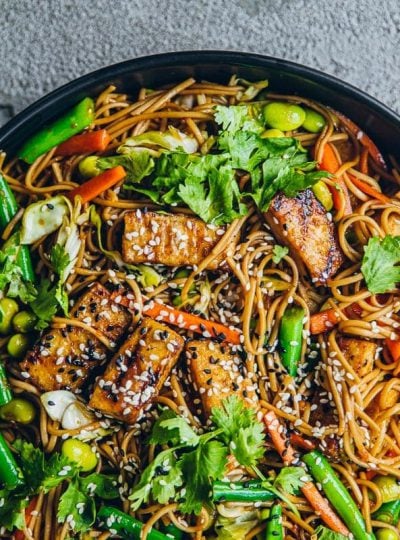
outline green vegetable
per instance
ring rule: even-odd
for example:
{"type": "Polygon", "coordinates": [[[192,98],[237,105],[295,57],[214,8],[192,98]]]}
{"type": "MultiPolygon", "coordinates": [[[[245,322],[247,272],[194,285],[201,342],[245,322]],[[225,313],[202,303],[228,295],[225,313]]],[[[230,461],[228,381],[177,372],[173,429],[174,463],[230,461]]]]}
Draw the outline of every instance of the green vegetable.
{"type": "Polygon", "coordinates": [[[17,314],[19,309],[18,305],[16,301],[10,298],[5,297],[5,298],[0,299],[0,334],[5,335],[10,334],[12,327],[12,323],[13,317],[17,314]]]}
{"type": "Polygon", "coordinates": [[[272,508],[269,517],[267,521],[266,529],[266,533],[265,540],[283,540],[284,530],[283,532],[282,517],[282,508],[281,504],[275,504],[272,508]]]}
{"type": "Polygon", "coordinates": [[[333,531],[322,525],[319,525],[315,530],[317,540],[345,540],[349,537],[343,535],[340,533],[333,531]]]}
{"type": "Polygon", "coordinates": [[[289,249],[285,246],[281,246],[277,244],[273,247],[272,253],[273,251],[273,255],[272,259],[275,264],[279,264],[284,257],[289,253],[289,249]]]}
{"type": "Polygon", "coordinates": [[[48,235],[59,229],[65,217],[69,212],[70,206],[65,197],[60,195],[47,199],[41,200],[28,206],[23,214],[21,231],[20,236],[20,240],[21,244],[32,244],[44,236],[48,235]]]}
{"type": "Polygon", "coordinates": [[[306,117],[306,114],[303,108],[297,105],[284,102],[271,102],[266,105],[263,110],[263,116],[266,124],[273,128],[283,131],[290,131],[298,129],[304,122],[306,117]]]}
{"type": "Polygon", "coordinates": [[[375,294],[388,292],[395,289],[397,284],[400,280],[400,236],[395,236],[387,235],[383,240],[377,237],[373,237],[369,239],[367,246],[364,247],[364,256],[362,260],[361,270],[367,285],[368,290],[375,294]]]}
{"type": "Polygon", "coordinates": [[[0,363],[0,406],[1,406],[5,405],[11,401],[12,397],[12,393],[7,377],[4,365],[1,361],[0,363]]]}
{"type": "Polygon", "coordinates": [[[99,157],[94,155],[92,156],[88,156],[84,158],[79,162],[78,167],[80,174],[85,178],[89,178],[100,175],[102,171],[97,164],[99,157]]]}
{"type": "Polygon", "coordinates": [[[77,439],[70,438],[64,441],[62,447],[62,454],[70,461],[75,463],[83,472],[87,472],[92,470],[96,467],[98,460],[96,455],[90,445],[77,439]]]}
{"type": "Polygon", "coordinates": [[[400,499],[389,502],[383,503],[379,508],[373,515],[373,519],[387,523],[393,525],[397,525],[400,518],[400,499]]]}
{"type": "Polygon", "coordinates": [[[373,478],[374,484],[378,487],[381,493],[383,503],[395,501],[400,498],[400,484],[397,478],[393,476],[389,475],[379,475],[373,478]]]}
{"type": "Polygon", "coordinates": [[[302,125],[304,129],[312,133],[319,133],[323,129],[326,124],[325,118],[319,113],[313,109],[305,108],[305,119],[302,125]]]}
{"type": "Polygon", "coordinates": [[[218,540],[243,540],[252,529],[259,523],[261,513],[253,508],[247,509],[245,507],[239,509],[235,517],[227,517],[220,515],[218,515],[215,525],[215,532],[216,530],[218,540]]]}
{"type": "Polygon", "coordinates": [[[25,143],[19,152],[19,157],[31,165],[38,157],[47,152],[54,147],[90,126],[94,120],[95,110],[94,102],[91,98],[86,97],[56,121],[37,132],[25,143]]]}
{"type": "Polygon", "coordinates": [[[264,131],[261,136],[263,138],[276,138],[285,137],[285,135],[281,130],[277,129],[269,129],[265,131],[264,131]]]}
{"type": "Polygon", "coordinates": [[[191,154],[196,152],[198,148],[198,144],[196,139],[180,131],[173,126],[169,126],[167,131],[151,131],[126,139],[122,145],[118,149],[118,153],[123,154],[130,154],[134,148],[150,146],[150,148],[156,146],[171,151],[180,150],[186,153],[191,154]]]}
{"type": "Polygon", "coordinates": [[[18,205],[15,198],[14,194],[8,184],[3,175],[0,172],[0,231],[3,231],[18,211],[18,205]]]}
{"type": "Polygon", "coordinates": [[[8,354],[14,358],[19,359],[23,358],[29,348],[30,344],[30,340],[28,336],[24,334],[18,333],[20,334],[14,334],[9,340],[7,344],[7,350],[8,354]]]}
{"type": "Polygon", "coordinates": [[[390,529],[383,528],[379,528],[376,532],[376,539],[379,540],[398,540],[399,538],[399,534],[390,529]]]}
{"type": "Polygon", "coordinates": [[[2,434],[0,432],[0,482],[4,484],[7,489],[13,489],[23,484],[23,475],[16,462],[13,455],[6,442],[2,434]]]}
{"type": "Polygon", "coordinates": [[[218,502],[256,502],[261,501],[261,502],[274,500],[276,496],[275,492],[262,487],[262,482],[258,480],[250,480],[243,482],[225,482],[217,481],[213,483],[213,501],[218,502]]]}
{"type": "Polygon", "coordinates": [[[256,104],[251,105],[223,106],[215,106],[215,119],[216,123],[221,125],[223,131],[234,133],[241,131],[245,131],[260,134],[264,132],[264,127],[260,112],[260,106],[256,104]]]}
{"type": "Polygon", "coordinates": [[[293,306],[286,309],[282,318],[279,331],[279,341],[281,349],[281,357],[282,363],[291,376],[296,376],[297,372],[298,364],[301,358],[301,354],[303,335],[303,321],[305,314],[304,309],[298,306],[293,306]]]}
{"type": "Polygon", "coordinates": [[[12,421],[23,424],[27,424],[31,423],[34,419],[36,414],[36,410],[33,404],[29,401],[25,399],[19,398],[14,398],[8,403],[0,408],[0,416],[3,420],[12,421]]]}
{"type": "Polygon", "coordinates": [[[19,244],[19,231],[11,236],[3,246],[3,250],[0,250],[0,290],[4,291],[7,296],[13,298],[18,298],[25,303],[29,303],[35,296],[35,288],[33,283],[35,278],[28,248],[19,244]]]}
{"type": "MultiPolygon", "coordinates": [[[[143,527],[143,523],[131,516],[113,507],[104,506],[99,510],[97,518],[100,527],[127,540],[141,540],[141,531],[143,527]]],[[[153,529],[147,536],[147,540],[168,540],[170,537],[153,529]]]]}
{"type": "Polygon", "coordinates": [[[12,324],[16,332],[27,333],[33,331],[37,322],[37,318],[33,312],[27,311],[21,311],[15,315],[12,320],[12,324]]]}
{"type": "Polygon", "coordinates": [[[328,212],[333,209],[333,199],[330,191],[326,183],[321,180],[312,185],[312,189],[314,194],[318,200],[324,207],[328,212]]]}
{"type": "Polygon", "coordinates": [[[336,474],[323,454],[316,450],[302,456],[305,462],[316,482],[319,482],[328,499],[354,536],[355,540],[370,540],[374,539],[374,535],[367,532],[364,520],[356,504],[345,487],[336,474]]]}
{"type": "Polygon", "coordinates": [[[176,527],[173,523],[171,523],[167,525],[162,527],[162,532],[165,533],[168,538],[171,538],[175,540],[183,540],[184,536],[184,532],[180,529],[176,527]]]}
{"type": "Polygon", "coordinates": [[[56,287],[46,278],[42,278],[38,286],[36,296],[30,303],[30,307],[38,319],[35,325],[35,329],[40,330],[46,329],[50,322],[57,312],[58,305],[59,305],[55,295],[56,291],[56,287]]]}

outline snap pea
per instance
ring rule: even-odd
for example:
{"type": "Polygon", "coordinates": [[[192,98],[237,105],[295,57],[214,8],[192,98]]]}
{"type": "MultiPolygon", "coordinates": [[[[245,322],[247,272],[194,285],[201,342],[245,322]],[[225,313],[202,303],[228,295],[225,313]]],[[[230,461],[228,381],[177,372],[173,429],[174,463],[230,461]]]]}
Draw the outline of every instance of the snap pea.
{"type": "Polygon", "coordinates": [[[21,471],[15,461],[14,457],[5,440],[2,434],[0,432],[0,483],[3,483],[7,489],[13,489],[18,486],[23,484],[23,476],[21,471]]]}
{"type": "Polygon", "coordinates": [[[0,406],[1,406],[5,405],[11,401],[12,397],[12,393],[7,377],[5,370],[5,368],[2,362],[0,362],[0,406]]]}
{"type": "Polygon", "coordinates": [[[319,113],[315,110],[306,108],[305,111],[305,119],[302,125],[304,129],[312,133],[317,133],[321,131],[325,125],[326,121],[324,117],[319,113]]]}
{"type": "Polygon", "coordinates": [[[35,282],[35,277],[29,247],[26,245],[20,245],[20,231],[18,230],[11,235],[4,245],[4,249],[7,249],[9,247],[16,247],[18,250],[16,259],[19,267],[21,268],[22,276],[25,281],[35,282]]]}
{"type": "Polygon", "coordinates": [[[389,475],[377,475],[373,480],[374,484],[378,487],[381,493],[383,503],[394,501],[400,498],[400,485],[396,477],[389,475]]]}
{"type": "Polygon", "coordinates": [[[19,359],[23,357],[29,348],[30,344],[30,341],[27,335],[19,333],[13,335],[9,340],[7,344],[7,353],[14,358],[19,359]]]}
{"type": "Polygon", "coordinates": [[[34,328],[37,321],[37,317],[34,313],[27,311],[21,311],[13,317],[12,322],[14,329],[18,332],[22,333],[26,333],[31,332],[34,328]]]}
{"type": "Polygon", "coordinates": [[[86,97],[56,121],[40,130],[27,141],[19,151],[19,157],[29,164],[33,163],[37,158],[51,149],[90,126],[94,120],[94,102],[91,98],[86,97]]]}
{"type": "Polygon", "coordinates": [[[162,527],[162,532],[166,534],[167,537],[176,540],[183,540],[184,536],[184,532],[180,529],[176,527],[173,523],[171,523],[167,525],[162,527]]]}
{"type": "Polygon", "coordinates": [[[281,504],[275,504],[271,509],[267,522],[265,540],[283,540],[283,535],[282,512],[282,508],[281,504]]]}
{"type": "Polygon", "coordinates": [[[303,124],[306,114],[303,108],[297,105],[285,102],[272,102],[265,105],[263,112],[263,116],[267,125],[273,128],[283,131],[290,131],[298,129],[303,124]]]}
{"type": "Polygon", "coordinates": [[[298,306],[294,306],[286,309],[282,318],[279,331],[279,342],[281,349],[281,355],[282,363],[291,376],[295,376],[297,373],[298,364],[301,358],[301,354],[303,335],[303,321],[305,313],[303,308],[298,306]]]}
{"type": "Polygon", "coordinates": [[[328,499],[341,517],[353,535],[356,540],[373,540],[375,537],[373,533],[367,533],[366,526],[364,520],[356,504],[345,487],[340,480],[326,458],[321,452],[315,450],[304,455],[303,459],[316,482],[320,483],[328,499]]]}
{"type": "Polygon", "coordinates": [[[12,327],[12,322],[13,318],[18,312],[19,308],[17,302],[13,299],[5,297],[0,300],[0,334],[5,335],[10,334],[12,327]]]}
{"type": "Polygon", "coordinates": [[[0,417],[4,420],[10,421],[14,421],[23,424],[28,424],[32,422],[35,418],[36,410],[33,404],[29,401],[25,399],[19,398],[15,398],[0,408],[0,417]]]}
{"type": "Polygon", "coordinates": [[[4,230],[4,229],[12,219],[18,211],[18,205],[16,201],[15,197],[10,187],[2,174],[0,174],[0,230],[4,230]]]}
{"type": "MultiPolygon", "coordinates": [[[[109,531],[114,532],[124,539],[131,540],[140,540],[141,536],[141,531],[143,527],[143,523],[129,515],[113,507],[104,506],[98,511],[97,518],[100,527],[109,531]]],[[[147,536],[147,540],[170,540],[170,537],[156,530],[152,529],[147,536]]]]}
{"type": "Polygon", "coordinates": [[[397,524],[400,518],[400,499],[385,503],[382,504],[379,508],[373,515],[374,520],[382,521],[389,524],[393,525],[397,524]]]}
{"type": "Polygon", "coordinates": [[[267,489],[263,488],[259,480],[249,480],[251,481],[239,482],[230,482],[214,481],[213,486],[212,497],[215,502],[248,502],[269,501],[273,500],[276,496],[273,492],[267,489]]]}

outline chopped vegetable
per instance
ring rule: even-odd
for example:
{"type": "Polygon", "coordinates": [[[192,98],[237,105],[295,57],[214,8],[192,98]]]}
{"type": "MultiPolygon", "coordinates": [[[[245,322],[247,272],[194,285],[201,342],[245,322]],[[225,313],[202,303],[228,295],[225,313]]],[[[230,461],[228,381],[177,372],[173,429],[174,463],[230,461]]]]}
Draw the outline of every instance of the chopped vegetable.
{"type": "Polygon", "coordinates": [[[391,199],[379,191],[374,188],[368,183],[361,180],[354,176],[351,176],[351,180],[354,185],[361,191],[384,204],[390,203],[391,199]]]}
{"type": "Polygon", "coordinates": [[[89,178],[100,175],[102,171],[97,164],[100,158],[95,155],[92,156],[88,156],[82,159],[79,163],[78,168],[81,175],[85,178],[89,178]]]}
{"type": "Polygon", "coordinates": [[[324,207],[327,212],[331,211],[333,207],[333,198],[330,189],[324,181],[320,180],[313,185],[311,189],[312,189],[314,194],[319,201],[324,207]]]}
{"type": "Polygon", "coordinates": [[[301,358],[302,343],[305,311],[302,307],[296,306],[286,308],[281,321],[279,332],[279,342],[281,349],[281,355],[282,363],[291,376],[296,376],[297,372],[298,364],[301,358]]]}
{"type": "MultiPolygon", "coordinates": [[[[142,539],[141,532],[144,524],[133,517],[113,507],[103,506],[99,511],[97,517],[100,527],[127,540],[138,540],[142,539]]],[[[168,540],[170,537],[154,529],[149,532],[147,536],[147,540],[168,540]]]]}
{"type": "Polygon", "coordinates": [[[94,177],[78,187],[69,192],[68,195],[69,199],[73,201],[74,199],[79,197],[82,203],[83,204],[92,200],[122,180],[126,175],[125,169],[119,165],[111,169],[105,171],[99,175],[94,177]]]}
{"type": "MultiPolygon", "coordinates": [[[[26,527],[29,527],[29,523],[37,504],[37,496],[34,496],[30,501],[28,505],[25,509],[25,521],[26,527]]],[[[27,538],[22,530],[17,530],[14,534],[14,540],[24,540],[27,538]]]]}
{"type": "Polygon", "coordinates": [[[88,472],[92,470],[96,467],[98,460],[96,455],[94,451],[90,445],[77,439],[72,438],[64,441],[62,447],[61,451],[64,456],[70,461],[75,463],[83,472],[88,472]]]}
{"type": "Polygon", "coordinates": [[[52,391],[41,394],[40,398],[41,402],[47,413],[53,421],[61,422],[65,411],[68,406],[76,401],[77,399],[76,395],[69,391],[65,390],[55,390],[57,391],[52,391]]]}
{"type": "Polygon", "coordinates": [[[302,125],[304,129],[312,133],[318,133],[322,131],[326,124],[326,121],[323,115],[312,109],[305,108],[305,119],[302,125]]]}
{"type": "Polygon", "coordinates": [[[13,489],[23,484],[23,475],[16,462],[13,455],[6,442],[2,434],[0,432],[0,481],[4,484],[7,489],[13,489]]]}
{"type": "Polygon", "coordinates": [[[23,424],[30,424],[34,419],[36,414],[36,410],[33,404],[29,401],[25,399],[21,398],[14,398],[5,405],[0,408],[0,418],[7,421],[11,421],[23,424]]]}
{"type": "Polygon", "coordinates": [[[23,358],[29,348],[30,344],[30,338],[25,334],[18,333],[20,334],[14,334],[9,340],[7,344],[7,350],[8,354],[14,358],[19,359],[23,358]]]}
{"type": "Polygon", "coordinates": [[[14,272],[18,268],[18,272],[29,288],[29,282],[33,283],[37,280],[33,268],[32,261],[29,249],[27,245],[21,245],[20,240],[20,232],[18,230],[12,234],[4,244],[3,247],[5,254],[8,255],[9,260],[13,262],[15,267],[14,272]]]}
{"type": "MultiPolygon", "coordinates": [[[[323,333],[329,330],[338,323],[341,319],[339,314],[339,310],[334,308],[330,308],[311,315],[310,320],[310,330],[311,334],[318,334],[323,333]]],[[[350,318],[354,318],[361,315],[362,311],[360,307],[357,303],[354,303],[343,309],[344,313],[350,318]]]]}
{"type": "Polygon", "coordinates": [[[341,482],[325,457],[319,451],[315,450],[303,456],[303,459],[315,480],[321,484],[323,490],[331,503],[335,508],[346,524],[356,540],[370,540],[374,538],[373,534],[367,532],[364,520],[358,508],[345,487],[341,482]]]}
{"type": "Polygon", "coordinates": [[[399,537],[398,533],[391,529],[385,528],[381,528],[376,531],[376,540],[397,540],[400,538],[399,537]]]}
{"type": "Polygon", "coordinates": [[[271,128],[273,129],[268,129],[264,131],[261,135],[262,138],[276,138],[285,137],[285,135],[281,130],[275,129],[271,128]]]}
{"type": "Polygon", "coordinates": [[[17,303],[14,299],[5,297],[0,299],[0,334],[7,335],[11,333],[12,327],[12,323],[13,319],[18,313],[19,308],[17,303]]]}
{"type": "Polygon", "coordinates": [[[282,508],[281,504],[276,504],[272,506],[267,522],[266,529],[266,533],[265,540],[283,540],[284,534],[282,520],[282,508]]]}
{"type": "Polygon", "coordinates": [[[400,340],[397,340],[385,339],[385,344],[389,351],[393,359],[393,361],[398,362],[400,359],[400,340]]]}
{"type": "Polygon", "coordinates": [[[383,503],[390,502],[400,499],[400,486],[398,482],[396,477],[389,475],[378,475],[374,477],[373,482],[379,489],[381,493],[383,503]]]}
{"type": "Polygon", "coordinates": [[[0,172],[0,231],[3,231],[18,211],[18,206],[13,192],[2,174],[0,172]]]}
{"type": "Polygon", "coordinates": [[[16,242],[19,242],[19,232],[13,234],[0,251],[0,290],[10,298],[19,298],[22,302],[27,303],[34,299],[36,292],[34,285],[33,286],[34,276],[29,251],[27,246],[21,246],[16,242]]]}
{"type": "Polygon", "coordinates": [[[12,393],[7,377],[5,369],[3,362],[0,362],[0,406],[3,406],[10,402],[12,398],[12,393]]]}
{"type": "Polygon", "coordinates": [[[281,425],[275,413],[270,410],[264,416],[264,423],[270,437],[275,448],[282,458],[286,464],[292,463],[294,456],[294,450],[290,445],[286,444],[287,438],[282,432],[281,425]]]}
{"type": "Polygon", "coordinates": [[[70,138],[58,146],[55,154],[62,156],[69,156],[77,154],[96,152],[104,152],[111,140],[111,139],[108,133],[104,128],[96,131],[91,131],[76,135],[70,138]]]}
{"type": "Polygon", "coordinates": [[[20,311],[14,316],[12,320],[12,324],[16,332],[28,333],[33,331],[37,322],[37,318],[33,312],[27,311],[20,311]]]}
{"type": "Polygon", "coordinates": [[[242,502],[246,503],[253,502],[261,502],[274,500],[276,496],[275,492],[263,487],[261,480],[249,480],[242,482],[227,482],[217,481],[213,483],[213,501],[218,502],[242,502]]]}
{"type": "Polygon", "coordinates": [[[264,106],[263,115],[266,124],[273,128],[283,131],[292,131],[298,129],[304,122],[306,118],[305,110],[300,106],[286,102],[282,102],[274,101],[264,106]]]}
{"type": "Polygon", "coordinates": [[[262,513],[252,507],[245,507],[239,509],[227,518],[225,515],[218,515],[215,525],[215,532],[216,530],[218,540],[243,540],[251,530],[259,524],[262,513]]]}
{"type": "Polygon", "coordinates": [[[362,260],[361,270],[367,285],[368,290],[374,294],[381,293],[385,293],[395,289],[397,284],[400,280],[400,236],[395,236],[387,235],[382,239],[375,237],[371,237],[364,249],[364,256],[362,260]]]}
{"type": "MultiPolygon", "coordinates": [[[[348,535],[344,535],[338,532],[335,532],[321,525],[315,529],[315,539],[318,540],[346,540],[347,537],[348,539],[348,535]]],[[[314,539],[314,535],[312,538],[314,539]]]]}
{"type": "Polygon", "coordinates": [[[389,524],[393,525],[397,525],[400,518],[400,498],[393,501],[384,503],[380,506],[378,510],[376,510],[372,516],[374,520],[382,521],[389,524]]]}
{"type": "MultiPolygon", "coordinates": [[[[306,498],[310,505],[320,517],[322,521],[336,533],[342,534],[347,538],[349,535],[349,531],[331,507],[328,502],[320,493],[315,485],[311,482],[307,482],[302,486],[301,490],[305,498],[306,498]]],[[[336,506],[333,507],[337,510],[336,506]]],[[[373,540],[371,536],[371,540],[373,540]]]]}
{"type": "Polygon", "coordinates": [[[27,207],[23,214],[20,240],[22,244],[32,244],[44,236],[50,234],[59,229],[62,223],[64,218],[69,212],[69,207],[64,196],[60,195],[52,198],[42,200],[32,204],[27,207]]]}
{"type": "Polygon", "coordinates": [[[167,305],[152,302],[144,306],[143,311],[145,315],[158,321],[162,321],[201,334],[205,337],[216,339],[219,341],[225,341],[235,345],[241,344],[240,333],[236,330],[232,329],[214,321],[207,320],[192,314],[182,311],[177,310],[167,305]]]}
{"type": "Polygon", "coordinates": [[[91,125],[94,122],[95,108],[92,98],[85,98],[69,111],[53,123],[36,132],[23,146],[19,152],[19,157],[31,165],[37,158],[48,151],[91,125]]]}
{"type": "MultiPolygon", "coordinates": [[[[352,207],[349,192],[344,180],[340,177],[336,177],[336,185],[334,188],[330,188],[333,200],[333,205],[336,210],[340,209],[342,205],[341,198],[338,192],[342,193],[344,200],[344,215],[352,214],[352,207]]],[[[331,144],[325,144],[320,164],[320,169],[325,170],[334,175],[336,174],[340,167],[340,164],[338,160],[331,144]]]]}
{"type": "Polygon", "coordinates": [[[159,147],[171,151],[176,151],[180,150],[188,154],[194,154],[198,149],[198,143],[195,138],[182,132],[170,125],[167,131],[149,131],[139,135],[126,139],[122,145],[118,149],[118,153],[122,154],[131,153],[133,149],[137,149],[137,147],[144,147],[148,146],[153,147],[159,147]]]}
{"type": "Polygon", "coordinates": [[[281,246],[277,244],[273,246],[273,255],[272,259],[275,264],[279,264],[284,257],[289,253],[289,249],[285,246],[281,246]]]}

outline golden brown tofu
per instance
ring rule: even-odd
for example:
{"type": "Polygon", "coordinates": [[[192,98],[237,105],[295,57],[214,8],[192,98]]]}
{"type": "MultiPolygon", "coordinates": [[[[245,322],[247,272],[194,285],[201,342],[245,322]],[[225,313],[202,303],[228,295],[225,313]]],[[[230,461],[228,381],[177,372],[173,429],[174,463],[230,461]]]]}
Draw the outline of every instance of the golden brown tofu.
{"type": "Polygon", "coordinates": [[[183,349],[184,341],[182,337],[167,326],[145,317],[140,325],[130,337],[122,346],[108,365],[106,370],[102,377],[98,379],[89,403],[90,406],[104,413],[128,424],[135,424],[160,391],[183,349]]]}
{"type": "Polygon", "coordinates": [[[372,371],[377,350],[377,345],[373,342],[361,339],[339,337],[338,342],[341,351],[355,371],[361,378],[372,371]]]}
{"type": "MultiPolygon", "coordinates": [[[[63,329],[52,329],[48,330],[20,364],[22,375],[44,391],[63,389],[69,389],[75,391],[84,384],[92,369],[101,365],[106,359],[108,351],[106,346],[92,334],[84,329],[71,325],[63,329]]],[[[77,319],[94,328],[116,345],[131,323],[131,316],[126,308],[112,302],[110,292],[99,283],[95,283],[76,303],[71,313],[71,317],[77,319]]]]}
{"type": "Polygon", "coordinates": [[[329,218],[325,210],[316,198],[310,189],[301,192],[294,198],[289,198],[280,193],[272,200],[269,210],[265,213],[265,217],[275,236],[279,241],[288,246],[293,257],[307,268],[313,281],[323,284],[337,272],[344,260],[343,254],[339,245],[334,224],[329,218]]]}
{"type": "MultiPolygon", "coordinates": [[[[168,266],[198,265],[203,259],[207,257],[225,232],[225,228],[208,225],[200,219],[182,214],[160,214],[153,212],[145,212],[138,210],[124,214],[124,233],[122,243],[122,253],[124,261],[131,264],[146,263],[162,264],[168,266]]],[[[215,269],[225,260],[228,250],[224,250],[209,266],[210,269],[215,269]]],[[[236,243],[232,242],[229,246],[229,252],[232,254],[236,243]]]]}
{"type": "Polygon", "coordinates": [[[229,346],[205,340],[193,340],[187,343],[185,351],[188,365],[189,379],[192,383],[195,391],[199,393],[206,416],[210,415],[213,407],[218,407],[225,398],[234,394],[243,399],[246,406],[256,408],[258,404],[258,398],[255,389],[256,387],[246,375],[243,362],[238,355],[234,354],[229,346]]]}

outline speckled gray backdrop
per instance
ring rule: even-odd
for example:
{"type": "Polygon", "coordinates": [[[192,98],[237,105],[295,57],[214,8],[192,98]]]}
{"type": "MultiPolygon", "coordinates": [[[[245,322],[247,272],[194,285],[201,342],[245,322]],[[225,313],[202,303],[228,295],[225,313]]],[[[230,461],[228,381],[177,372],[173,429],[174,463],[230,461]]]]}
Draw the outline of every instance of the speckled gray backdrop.
{"type": "Polygon", "coordinates": [[[105,65],[138,56],[175,50],[202,49],[229,49],[249,51],[276,56],[303,63],[335,75],[363,89],[400,112],[400,0],[113,0],[0,0],[0,124],[12,111],[17,112],[47,92],[76,77],[105,65]]]}

